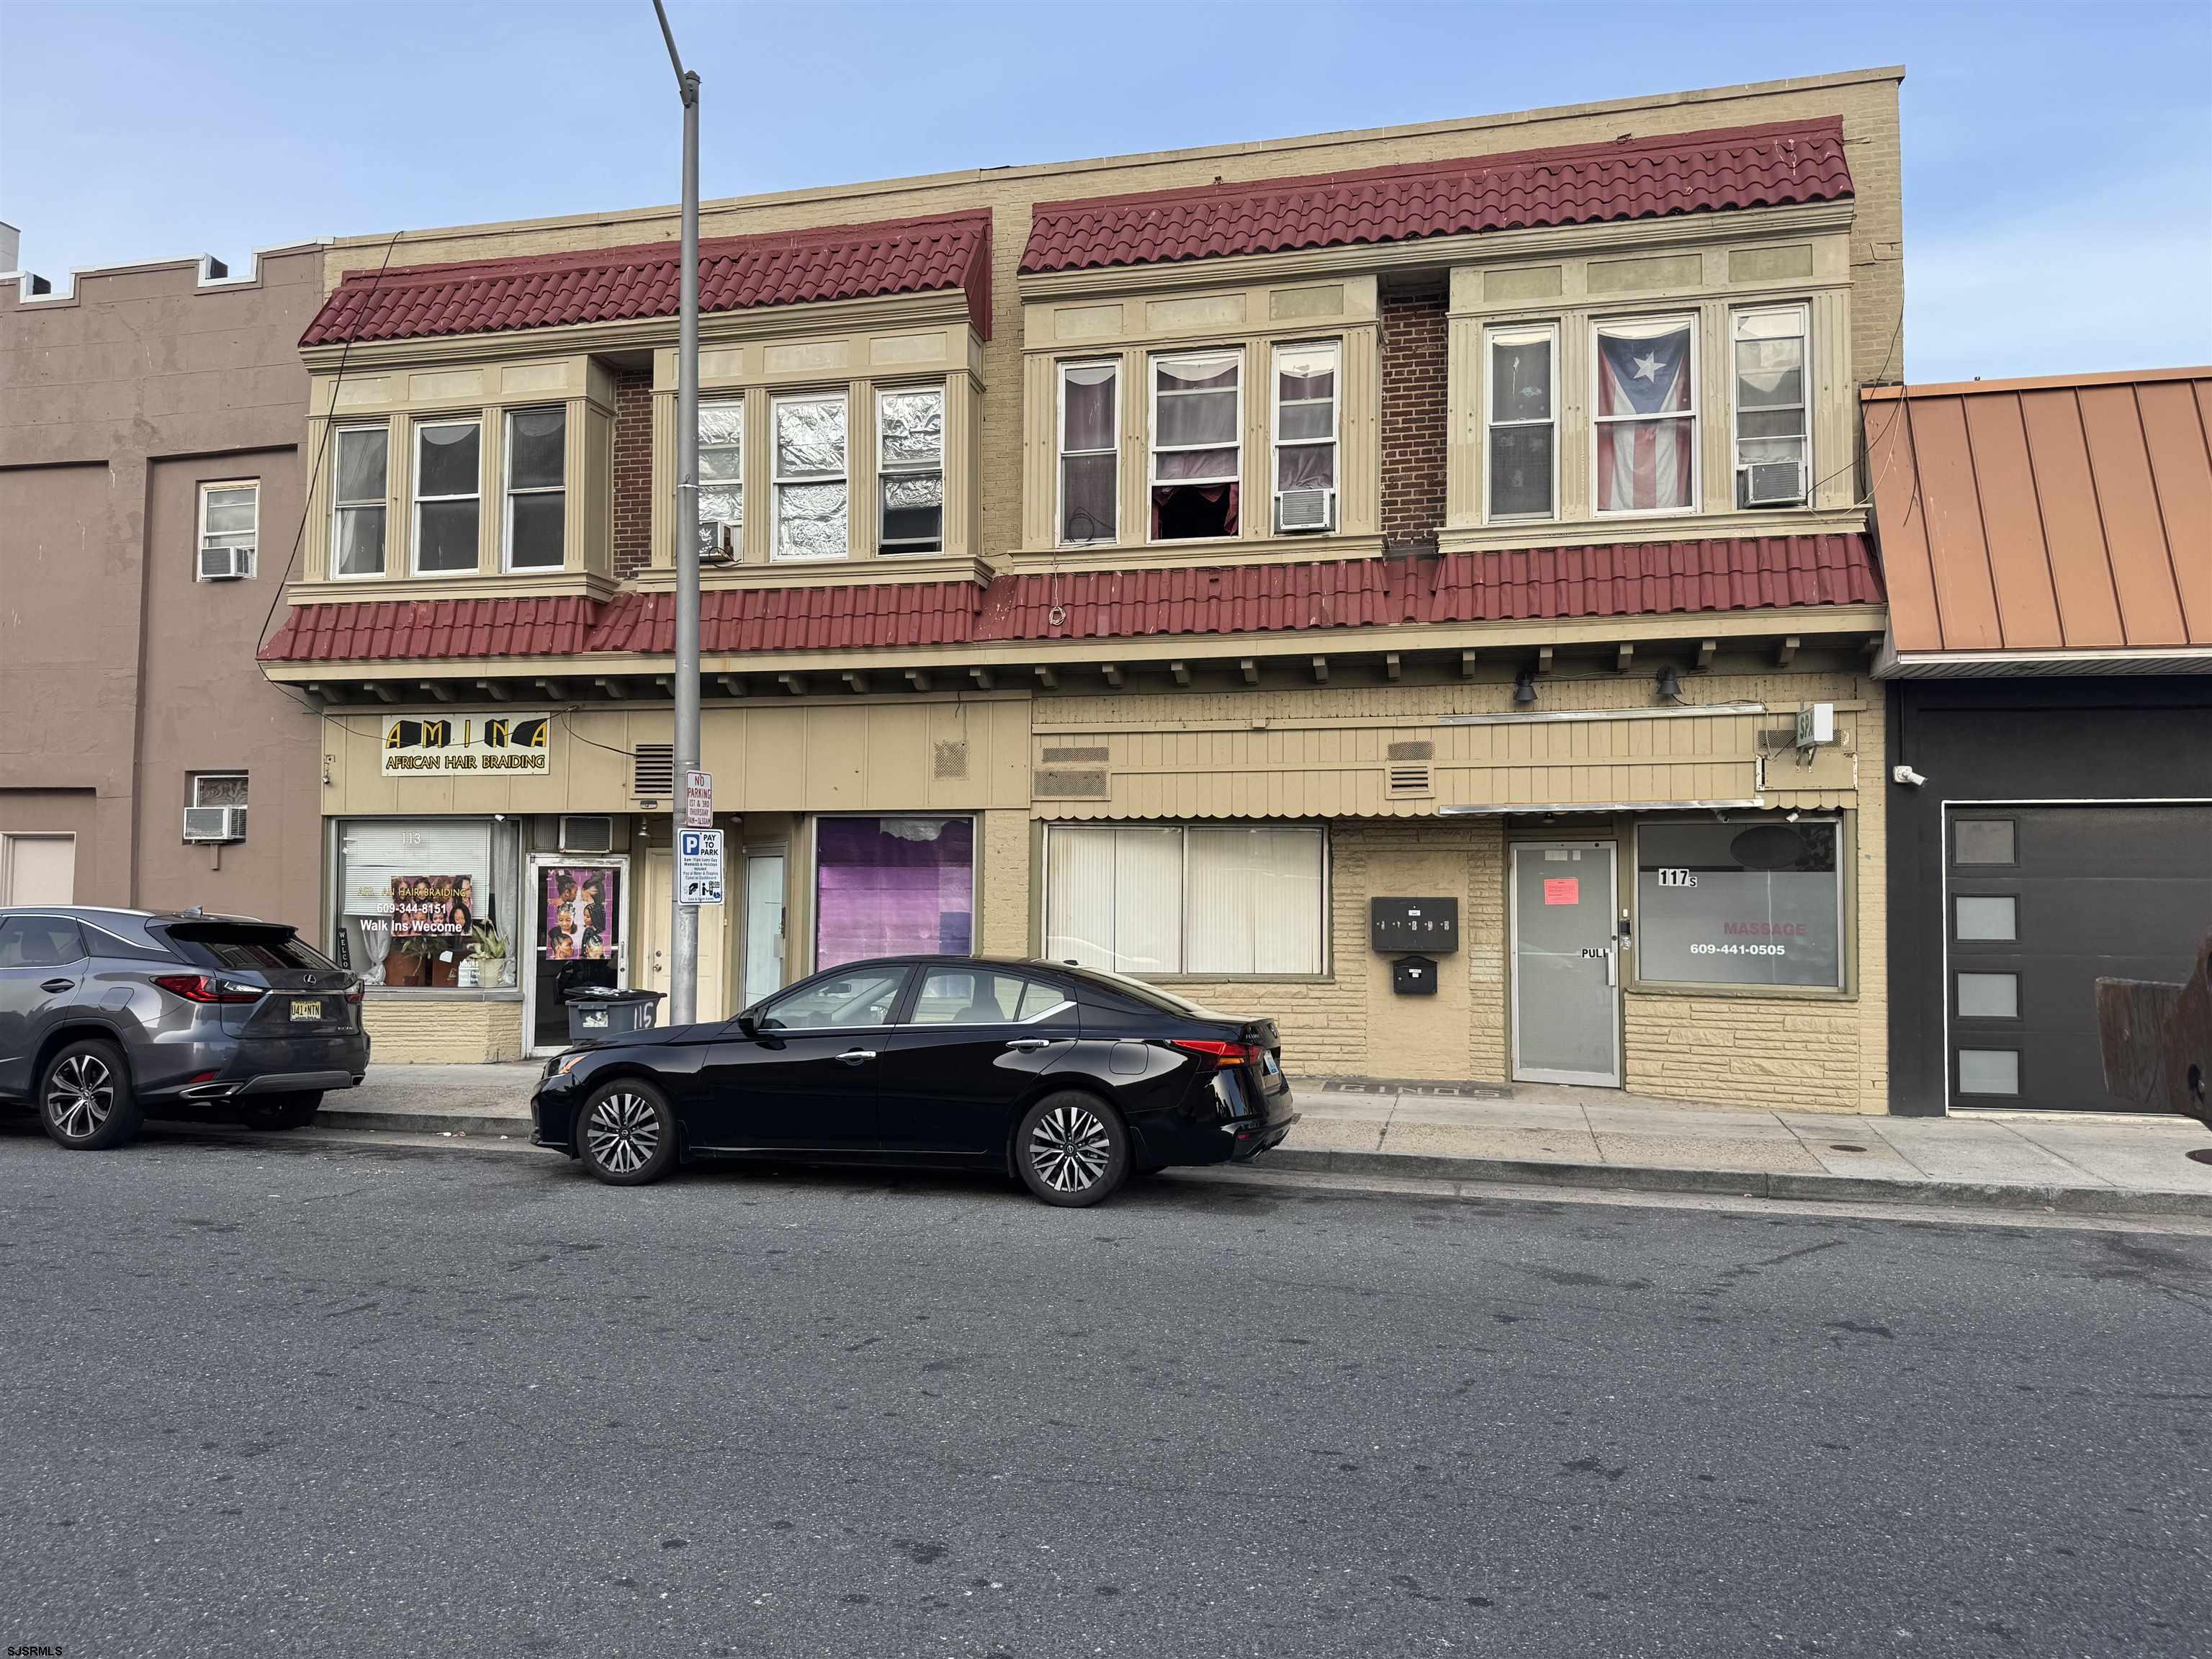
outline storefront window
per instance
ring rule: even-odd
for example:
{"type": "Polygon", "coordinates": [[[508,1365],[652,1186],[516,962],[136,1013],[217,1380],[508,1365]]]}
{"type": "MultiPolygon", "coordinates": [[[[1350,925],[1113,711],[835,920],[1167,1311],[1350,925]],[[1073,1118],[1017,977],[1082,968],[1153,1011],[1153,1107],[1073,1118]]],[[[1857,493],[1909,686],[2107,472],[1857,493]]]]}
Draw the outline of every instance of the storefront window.
{"type": "Polygon", "coordinates": [[[1314,975],[1323,971],[1326,848],[1322,830],[1308,826],[1054,826],[1048,830],[1046,917],[1048,957],[1132,975],[1314,975]]]}
{"type": "Polygon", "coordinates": [[[514,885],[519,845],[514,825],[483,819],[349,820],[340,826],[337,880],[338,949],[371,983],[398,988],[496,988],[512,984],[514,885]]]}
{"type": "Polygon", "coordinates": [[[1638,872],[1637,957],[1640,981],[1711,985],[1842,987],[1841,890],[1838,854],[1839,824],[1834,820],[1788,822],[1778,816],[1754,820],[1644,823],[1637,830],[1638,872]]]}
{"type": "Polygon", "coordinates": [[[817,968],[825,968],[868,957],[907,954],[966,954],[973,949],[974,825],[970,817],[823,817],[817,825],[817,968]]]}

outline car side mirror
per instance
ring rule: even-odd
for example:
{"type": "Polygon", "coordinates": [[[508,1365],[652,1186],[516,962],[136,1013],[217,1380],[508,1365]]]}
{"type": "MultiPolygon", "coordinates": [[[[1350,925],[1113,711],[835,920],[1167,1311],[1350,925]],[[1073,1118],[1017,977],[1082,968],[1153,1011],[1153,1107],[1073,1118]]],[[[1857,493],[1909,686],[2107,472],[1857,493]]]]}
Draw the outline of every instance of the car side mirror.
{"type": "Polygon", "coordinates": [[[759,1026],[755,1016],[748,1012],[740,1014],[736,1020],[737,1026],[743,1036],[749,1040],[758,1038],[759,1026]]]}

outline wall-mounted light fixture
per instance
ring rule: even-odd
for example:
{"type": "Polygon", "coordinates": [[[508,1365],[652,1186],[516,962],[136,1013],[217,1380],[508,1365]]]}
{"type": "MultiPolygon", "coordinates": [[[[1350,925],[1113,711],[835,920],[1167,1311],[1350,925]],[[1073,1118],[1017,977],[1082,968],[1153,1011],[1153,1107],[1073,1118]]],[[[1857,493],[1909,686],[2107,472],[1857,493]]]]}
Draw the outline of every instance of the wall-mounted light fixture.
{"type": "Polygon", "coordinates": [[[1659,700],[1668,702],[1680,703],[1685,701],[1679,673],[1671,664],[1661,666],[1655,678],[1656,691],[1659,700]]]}
{"type": "Polygon", "coordinates": [[[1534,705],[1539,699],[1534,683],[1536,672],[1534,667],[1524,667],[1516,675],[1514,686],[1513,700],[1517,708],[1534,705]]]}

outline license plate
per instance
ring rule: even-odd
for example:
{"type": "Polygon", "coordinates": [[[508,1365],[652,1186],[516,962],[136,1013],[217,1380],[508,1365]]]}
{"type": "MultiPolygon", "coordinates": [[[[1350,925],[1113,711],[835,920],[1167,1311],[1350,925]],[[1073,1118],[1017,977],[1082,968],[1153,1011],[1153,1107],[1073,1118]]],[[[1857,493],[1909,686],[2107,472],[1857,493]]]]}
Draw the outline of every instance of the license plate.
{"type": "Polygon", "coordinates": [[[317,1021],[323,1018],[323,1006],[319,999],[293,1000],[290,1010],[290,1018],[294,1021],[317,1021]]]}

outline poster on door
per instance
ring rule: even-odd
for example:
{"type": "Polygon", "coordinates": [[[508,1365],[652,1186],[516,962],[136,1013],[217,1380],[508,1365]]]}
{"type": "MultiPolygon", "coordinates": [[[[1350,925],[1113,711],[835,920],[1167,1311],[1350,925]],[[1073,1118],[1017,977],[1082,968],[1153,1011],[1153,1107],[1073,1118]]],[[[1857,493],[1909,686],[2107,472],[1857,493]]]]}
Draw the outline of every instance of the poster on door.
{"type": "Polygon", "coordinates": [[[541,909],[541,944],[544,957],[555,961],[611,960],[617,955],[620,871],[605,866],[550,866],[542,871],[541,909]]]}

